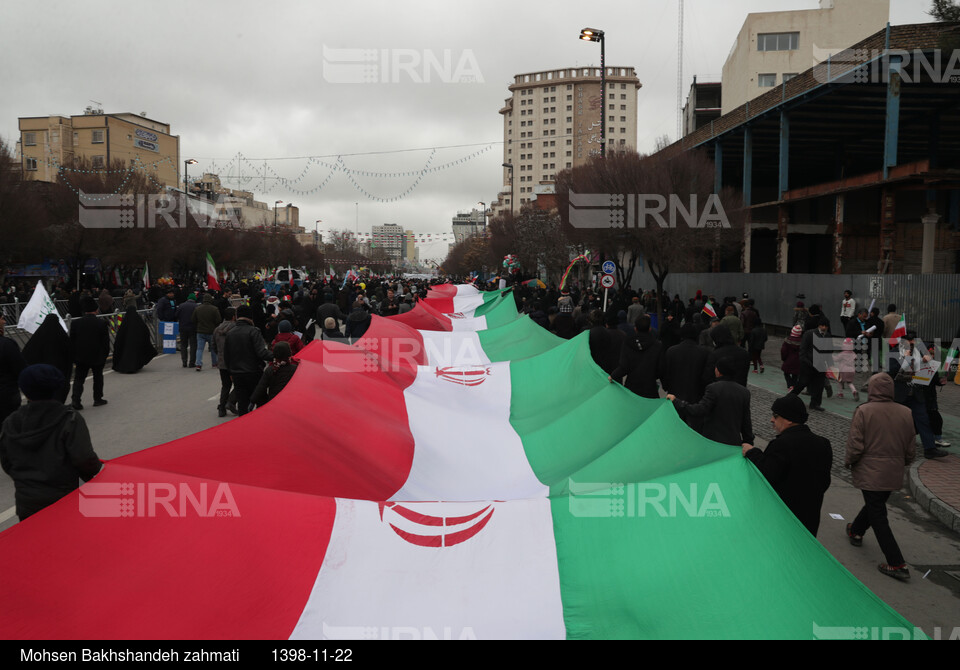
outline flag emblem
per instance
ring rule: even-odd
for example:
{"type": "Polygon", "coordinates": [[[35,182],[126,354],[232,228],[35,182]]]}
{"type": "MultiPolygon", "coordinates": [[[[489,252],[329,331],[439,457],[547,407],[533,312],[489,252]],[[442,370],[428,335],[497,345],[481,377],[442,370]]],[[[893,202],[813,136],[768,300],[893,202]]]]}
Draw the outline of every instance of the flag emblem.
{"type": "Polygon", "coordinates": [[[436,367],[435,372],[436,377],[452,383],[467,386],[477,386],[483,383],[491,373],[491,367],[475,366],[467,366],[463,367],[449,366],[447,367],[436,367]]]}
{"type": "MultiPolygon", "coordinates": [[[[393,518],[396,524],[386,520],[391,529],[403,540],[416,546],[439,548],[454,546],[465,542],[478,534],[488,523],[494,512],[493,504],[489,504],[474,513],[455,517],[429,515],[396,503],[379,503],[380,519],[384,521],[384,514],[388,509],[391,513],[387,518],[393,518]]],[[[437,503],[419,503],[431,506],[437,503]]]]}

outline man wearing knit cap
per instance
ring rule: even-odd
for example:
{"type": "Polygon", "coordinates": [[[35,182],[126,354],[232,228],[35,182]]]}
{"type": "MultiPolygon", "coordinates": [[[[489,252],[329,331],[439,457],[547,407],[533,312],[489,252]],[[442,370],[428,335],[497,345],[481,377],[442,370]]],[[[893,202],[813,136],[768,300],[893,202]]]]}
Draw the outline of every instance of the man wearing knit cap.
{"type": "Polygon", "coordinates": [[[795,394],[789,394],[773,402],[771,422],[777,435],[762,452],[759,448],[743,448],[743,455],[753,462],[787,506],[806,528],[816,537],[819,526],[824,495],[831,483],[832,450],[829,440],[814,434],[806,424],[808,416],[804,402],[795,394]]]}
{"type": "Polygon", "coordinates": [[[99,472],[101,464],[92,446],[88,429],[79,413],[55,398],[64,382],[64,376],[56,367],[45,364],[35,364],[25,368],[19,375],[18,386],[29,401],[5,420],[0,431],[0,466],[15,482],[16,513],[21,521],[78,488],[78,478],[88,481],[99,472]]]}

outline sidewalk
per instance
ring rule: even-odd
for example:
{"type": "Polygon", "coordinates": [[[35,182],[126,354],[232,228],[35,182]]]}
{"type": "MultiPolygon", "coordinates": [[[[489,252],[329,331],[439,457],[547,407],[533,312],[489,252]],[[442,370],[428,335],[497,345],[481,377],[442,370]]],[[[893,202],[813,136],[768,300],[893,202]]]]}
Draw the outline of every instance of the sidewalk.
{"type": "MultiPolygon", "coordinates": [[[[908,480],[909,492],[920,505],[953,531],[960,532],[960,435],[960,387],[950,379],[938,392],[938,405],[944,421],[943,439],[952,445],[945,450],[951,454],[943,459],[925,460],[918,440],[917,459],[909,469],[908,480]]],[[[770,337],[763,353],[766,373],[750,373],[748,381],[753,397],[753,417],[755,433],[768,440],[775,436],[770,423],[770,407],[776,398],[786,394],[787,388],[780,366],[780,351],[783,337],[770,337]]],[[[846,440],[854,410],[857,405],[867,401],[867,392],[860,392],[860,402],[854,402],[848,388],[842,399],[836,397],[837,385],[833,382],[834,398],[823,397],[824,413],[811,413],[808,423],[814,432],[830,439],[834,453],[833,475],[850,482],[850,473],[843,466],[846,440]]],[[[858,389],[869,380],[869,373],[856,373],[856,384],[858,389]]],[[[800,396],[808,403],[808,396],[800,396]]]]}

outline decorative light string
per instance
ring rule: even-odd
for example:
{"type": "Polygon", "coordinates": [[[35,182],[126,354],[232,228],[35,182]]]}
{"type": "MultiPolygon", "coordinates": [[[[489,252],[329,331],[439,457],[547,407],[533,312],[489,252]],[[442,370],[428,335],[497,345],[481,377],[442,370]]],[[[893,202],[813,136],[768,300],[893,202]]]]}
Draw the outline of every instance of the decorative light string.
{"type": "MultiPolygon", "coordinates": [[[[370,200],[383,203],[399,201],[412,193],[419,185],[427,174],[444,171],[465,163],[490,151],[498,143],[491,143],[467,155],[436,166],[431,166],[439,148],[432,148],[421,170],[389,172],[380,172],[348,167],[340,154],[332,164],[316,156],[305,156],[307,162],[298,177],[292,179],[282,176],[270,165],[271,161],[288,160],[284,158],[263,159],[262,168],[239,152],[223,166],[218,166],[215,159],[211,159],[209,174],[216,174],[222,181],[247,187],[251,182],[273,180],[290,192],[300,196],[312,195],[324,188],[338,172],[343,173],[354,188],[370,200]],[[382,179],[415,177],[414,181],[405,189],[392,196],[378,195],[365,188],[355,177],[382,179]],[[298,188],[311,172],[314,165],[326,168],[330,171],[321,182],[312,188],[298,188]],[[236,174],[230,175],[230,169],[236,170],[236,174]]],[[[51,158],[46,159],[48,166],[55,168],[65,184],[80,196],[82,192],[67,179],[66,173],[103,175],[127,173],[125,178],[112,193],[84,197],[89,200],[103,200],[118,194],[125,188],[134,172],[142,170],[151,182],[160,189],[166,188],[152,175],[163,166],[168,166],[177,171],[178,166],[171,157],[163,157],[153,162],[145,162],[135,155],[128,167],[111,169],[107,168],[83,169],[60,164],[51,158]]],[[[354,156],[396,152],[373,152],[369,154],[351,154],[354,156]]],[[[200,178],[193,178],[192,182],[196,184],[200,178]]]]}

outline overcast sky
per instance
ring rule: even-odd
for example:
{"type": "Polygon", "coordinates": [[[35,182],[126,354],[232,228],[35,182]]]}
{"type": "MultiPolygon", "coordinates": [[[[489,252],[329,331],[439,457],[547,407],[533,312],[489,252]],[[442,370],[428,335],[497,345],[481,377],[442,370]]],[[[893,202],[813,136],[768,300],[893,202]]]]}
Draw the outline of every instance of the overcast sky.
{"type": "MultiPolygon", "coordinates": [[[[181,159],[196,158],[191,175],[216,168],[227,187],[251,189],[262,202],[282,201],[299,206],[301,225],[323,231],[396,223],[420,233],[449,232],[453,215],[492,200],[501,188],[502,118],[498,113],[516,73],[599,64],[599,45],[577,40],[581,27],[605,29],[607,64],[635,67],[643,87],[639,92],[638,149],[649,152],[660,135],[676,136],[678,0],[516,2],[498,0],[329,2],[325,0],[257,2],[251,0],[147,3],[107,0],[3,0],[0,4],[0,43],[3,53],[0,135],[11,144],[18,139],[17,117],[79,114],[96,100],[107,113],[134,112],[170,124],[172,133],[181,135],[181,159]],[[417,182],[417,175],[377,177],[335,172],[320,190],[331,169],[305,157],[333,165],[339,155],[345,167],[355,170],[409,174],[459,161],[478,152],[472,159],[425,174],[403,199],[387,203],[417,182]],[[408,60],[420,61],[409,72],[392,66],[408,60]],[[268,177],[301,178],[287,187],[268,177]]],[[[818,0],[689,0],[685,2],[684,89],[695,75],[719,77],[725,59],[748,12],[817,8],[818,0]]],[[[892,24],[927,22],[930,0],[890,0],[892,24]]],[[[446,243],[423,248],[423,258],[446,256],[446,243]]]]}

